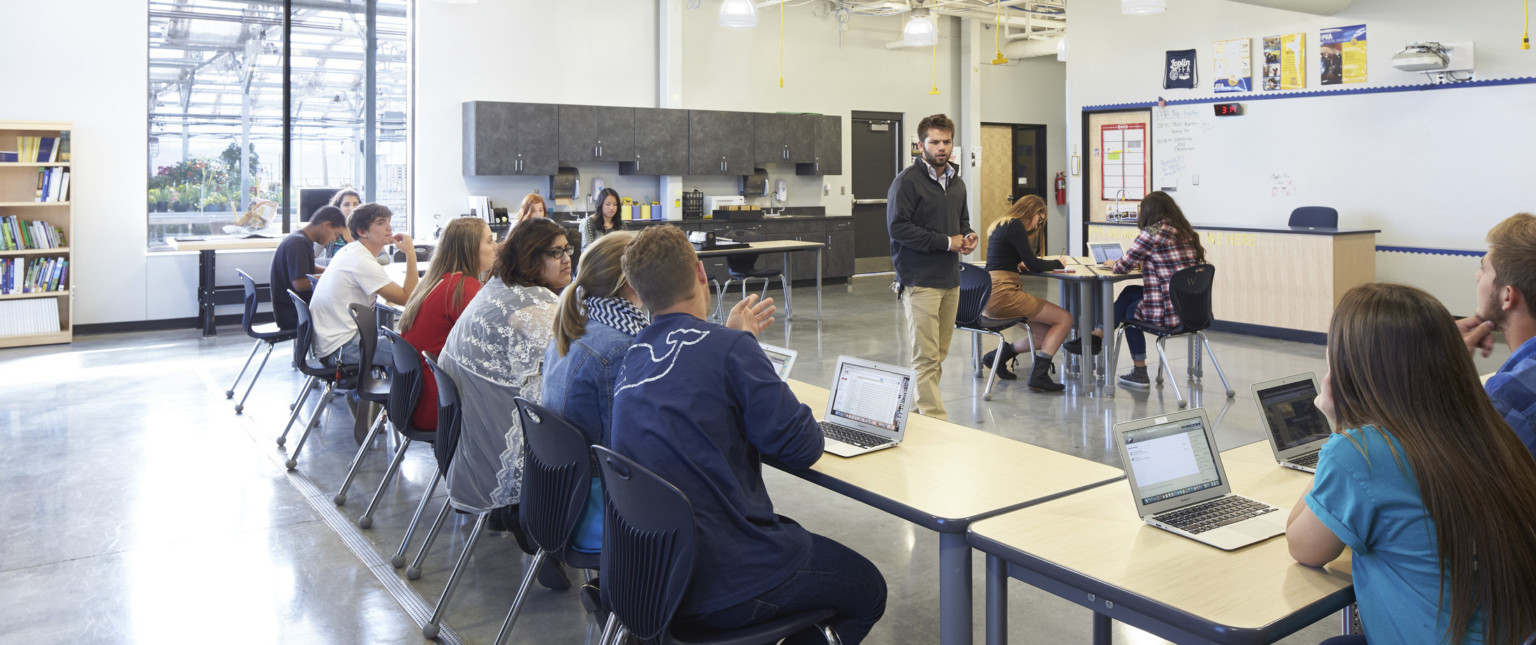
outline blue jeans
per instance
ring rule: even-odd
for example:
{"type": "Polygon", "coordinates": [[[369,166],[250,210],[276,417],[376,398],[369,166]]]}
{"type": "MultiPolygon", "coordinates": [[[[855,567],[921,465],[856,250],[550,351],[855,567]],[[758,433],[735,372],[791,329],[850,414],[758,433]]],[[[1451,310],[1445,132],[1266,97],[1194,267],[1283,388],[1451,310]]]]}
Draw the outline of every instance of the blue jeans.
{"type": "MultiPolygon", "coordinates": [[[[393,365],[393,354],[392,341],[381,333],[377,338],[372,364],[376,366],[386,367],[393,365]]],[[[360,341],[355,338],[343,345],[339,357],[339,362],[344,365],[358,365],[360,361],[360,341]]]]}
{"type": "Polygon", "coordinates": [[[1321,645],[1366,645],[1367,641],[1363,635],[1356,634],[1354,635],[1346,635],[1336,636],[1323,641],[1321,645]]]}
{"type": "MultiPolygon", "coordinates": [[[[868,559],[838,542],[812,533],[811,553],[806,563],[784,582],[754,599],[712,613],[678,618],[679,623],[697,625],[716,630],[731,630],[759,624],[790,614],[817,609],[831,608],[837,611],[831,623],[845,645],[855,645],[861,642],[884,613],[887,591],[883,576],[868,559]]],[[[825,643],[820,634],[801,632],[783,641],[787,645],[825,643]]]]}
{"type": "MultiPolygon", "coordinates": [[[[1144,290],[1142,286],[1132,285],[1126,287],[1119,295],[1114,306],[1115,321],[1126,321],[1129,317],[1129,313],[1135,310],[1143,298],[1144,290]]],[[[1144,333],[1140,330],[1132,327],[1125,327],[1124,334],[1132,359],[1144,361],[1146,357],[1146,342],[1144,333]]]]}

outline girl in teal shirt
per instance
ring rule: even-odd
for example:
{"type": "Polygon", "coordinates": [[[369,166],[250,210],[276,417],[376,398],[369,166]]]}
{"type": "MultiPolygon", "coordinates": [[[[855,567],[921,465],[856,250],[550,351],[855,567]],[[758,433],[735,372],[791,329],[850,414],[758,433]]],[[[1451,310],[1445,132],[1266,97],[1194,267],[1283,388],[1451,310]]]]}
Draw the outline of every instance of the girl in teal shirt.
{"type": "Polygon", "coordinates": [[[1442,304],[1420,289],[1373,282],[1346,292],[1332,318],[1327,352],[1330,371],[1315,402],[1338,430],[1321,450],[1313,486],[1294,507],[1286,529],[1290,552],[1302,565],[1323,566],[1350,548],[1356,596],[1367,643],[1519,643],[1536,629],[1536,462],[1487,399],[1454,321],[1442,304]]]}

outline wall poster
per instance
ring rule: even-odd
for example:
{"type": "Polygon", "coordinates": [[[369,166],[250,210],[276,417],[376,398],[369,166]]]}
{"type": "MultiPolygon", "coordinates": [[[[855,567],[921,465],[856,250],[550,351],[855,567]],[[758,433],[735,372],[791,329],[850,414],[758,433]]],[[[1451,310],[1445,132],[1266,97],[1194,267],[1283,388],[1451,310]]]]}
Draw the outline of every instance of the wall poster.
{"type": "Polygon", "coordinates": [[[1366,69],[1367,29],[1365,24],[1343,27],[1324,29],[1320,32],[1321,85],[1334,85],[1344,83],[1365,83],[1367,75],[1366,69]]]}
{"type": "Polygon", "coordinates": [[[1146,124],[1105,124],[1101,130],[1101,149],[1103,154],[1101,184],[1101,199],[1108,200],[1117,199],[1135,201],[1145,198],[1146,157],[1146,124]]]}
{"type": "Polygon", "coordinates": [[[1278,90],[1304,89],[1306,85],[1305,62],[1305,34],[1297,34],[1266,37],[1262,38],[1264,63],[1262,69],[1262,86],[1265,91],[1278,90]]]}
{"type": "Polygon", "coordinates": [[[1196,54],[1198,50],[1190,49],[1188,50],[1170,50],[1166,52],[1166,61],[1164,72],[1163,85],[1164,89],[1194,89],[1198,83],[1196,54]]]}
{"type": "Polygon", "coordinates": [[[1214,88],[1217,93],[1230,92],[1247,92],[1252,90],[1251,55],[1251,39],[1244,38],[1214,42],[1215,54],[1213,64],[1214,88]]]}

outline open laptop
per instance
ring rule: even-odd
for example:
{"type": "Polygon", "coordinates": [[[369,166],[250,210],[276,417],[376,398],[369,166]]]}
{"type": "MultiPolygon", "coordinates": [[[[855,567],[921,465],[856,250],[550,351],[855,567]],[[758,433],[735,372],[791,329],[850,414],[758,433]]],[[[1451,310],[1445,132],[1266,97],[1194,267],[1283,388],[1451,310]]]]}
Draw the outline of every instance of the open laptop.
{"type": "Polygon", "coordinates": [[[1268,431],[1268,438],[1276,460],[1283,466],[1315,474],[1318,453],[1331,435],[1331,425],[1314,403],[1320,387],[1314,373],[1307,372],[1256,384],[1252,387],[1262,420],[1268,431]]]}
{"type": "Polygon", "coordinates": [[[776,374],[783,380],[787,380],[797,356],[797,351],[760,342],[761,347],[773,366],[776,374]]]}
{"type": "Polygon", "coordinates": [[[825,416],[820,423],[825,440],[824,451],[843,457],[850,457],[896,446],[903,440],[916,379],[914,370],[841,355],[837,362],[825,416]]]}
{"type": "Polygon", "coordinates": [[[1124,254],[1120,243],[1116,242],[1108,242],[1106,243],[1089,243],[1089,248],[1091,256],[1096,264],[1102,264],[1106,262],[1119,260],[1124,254]]]}
{"type": "Polygon", "coordinates": [[[1116,441],[1138,513],[1146,523],[1224,550],[1234,550],[1284,533],[1288,511],[1232,493],[1215,443],[1212,429],[1203,409],[1197,408],[1168,415],[1115,424],[1116,441]]]}

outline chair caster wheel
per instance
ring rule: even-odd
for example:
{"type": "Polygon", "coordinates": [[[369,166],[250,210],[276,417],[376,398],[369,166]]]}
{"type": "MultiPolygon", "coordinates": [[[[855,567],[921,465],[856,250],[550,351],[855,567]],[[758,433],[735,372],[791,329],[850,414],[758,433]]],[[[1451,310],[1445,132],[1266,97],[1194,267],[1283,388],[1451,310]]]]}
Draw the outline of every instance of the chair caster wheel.
{"type": "Polygon", "coordinates": [[[289,458],[285,463],[286,469],[290,471],[296,468],[296,459],[289,458]]]}
{"type": "Polygon", "coordinates": [[[338,506],[343,506],[346,501],[346,496],[343,494],[339,494],[335,496],[334,495],[333,500],[334,504],[338,506]]]}
{"type": "Polygon", "coordinates": [[[405,566],[406,558],[402,555],[396,555],[391,558],[391,563],[393,567],[397,569],[401,568],[405,566]]]}
{"type": "Polygon", "coordinates": [[[225,394],[226,395],[226,399],[231,399],[233,395],[234,391],[232,390],[227,390],[225,394]]]}
{"type": "Polygon", "coordinates": [[[235,409],[236,414],[242,414],[243,412],[243,404],[239,404],[241,405],[236,405],[234,409],[235,409]]]}
{"type": "Polygon", "coordinates": [[[372,521],[371,517],[364,516],[358,519],[357,524],[359,528],[364,529],[368,529],[372,526],[372,521]]]}
{"type": "Polygon", "coordinates": [[[430,639],[435,639],[439,632],[439,625],[430,623],[423,626],[422,631],[425,638],[430,639]]]}
{"type": "Polygon", "coordinates": [[[296,405],[290,403],[289,408],[291,412],[294,408],[295,410],[296,405]]]}
{"type": "Polygon", "coordinates": [[[1181,410],[1187,408],[1188,404],[1186,401],[1179,401],[1178,404],[1178,408],[1181,410]]]}
{"type": "Polygon", "coordinates": [[[275,440],[278,446],[283,446],[286,442],[286,436],[281,436],[275,440]]]}
{"type": "Polygon", "coordinates": [[[418,580],[421,576],[421,572],[420,568],[412,566],[414,567],[407,568],[406,574],[407,580],[418,580]]]}
{"type": "Polygon", "coordinates": [[[1235,396],[1235,392],[1236,391],[1228,389],[1226,393],[1227,398],[1234,398],[1235,396]]]}

